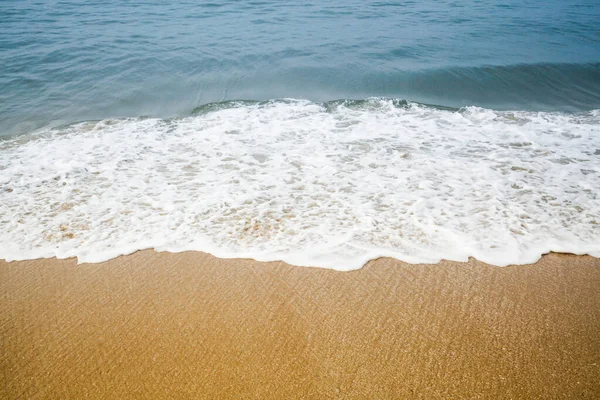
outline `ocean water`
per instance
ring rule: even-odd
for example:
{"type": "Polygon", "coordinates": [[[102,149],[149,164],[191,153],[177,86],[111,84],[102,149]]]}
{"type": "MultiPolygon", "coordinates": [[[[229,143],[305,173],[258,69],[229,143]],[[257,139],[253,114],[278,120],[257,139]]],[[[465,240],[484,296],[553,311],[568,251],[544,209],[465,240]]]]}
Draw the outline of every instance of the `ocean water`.
{"type": "Polygon", "coordinates": [[[549,251],[600,255],[600,2],[587,0],[563,1],[319,1],[302,3],[285,1],[161,2],[105,0],[97,1],[0,1],[0,258],[12,260],[57,256],[95,262],[146,248],[175,251],[202,250],[224,257],[247,257],[346,270],[358,268],[371,259],[386,255],[410,262],[477,259],[496,265],[530,263],[549,251]]]}

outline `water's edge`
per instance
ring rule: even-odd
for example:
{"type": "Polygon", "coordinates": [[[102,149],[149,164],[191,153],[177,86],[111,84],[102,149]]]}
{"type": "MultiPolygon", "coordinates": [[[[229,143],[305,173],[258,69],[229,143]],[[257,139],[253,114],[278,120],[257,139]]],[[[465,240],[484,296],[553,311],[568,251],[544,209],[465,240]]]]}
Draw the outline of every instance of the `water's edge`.
{"type": "Polygon", "coordinates": [[[198,109],[190,117],[168,120],[142,118],[78,123],[0,142],[0,215],[11,216],[0,221],[0,257],[11,259],[77,256],[81,262],[101,261],[144,248],[173,251],[198,250],[228,258],[251,258],[263,261],[282,260],[295,265],[316,265],[337,269],[357,269],[371,259],[387,256],[411,263],[436,262],[442,259],[464,261],[471,257],[494,265],[527,264],[549,251],[600,256],[600,199],[595,188],[600,187],[600,112],[562,113],[512,111],[504,112],[474,107],[455,109],[428,106],[395,99],[372,98],[321,103],[290,99],[261,102],[225,102],[198,109]]]}

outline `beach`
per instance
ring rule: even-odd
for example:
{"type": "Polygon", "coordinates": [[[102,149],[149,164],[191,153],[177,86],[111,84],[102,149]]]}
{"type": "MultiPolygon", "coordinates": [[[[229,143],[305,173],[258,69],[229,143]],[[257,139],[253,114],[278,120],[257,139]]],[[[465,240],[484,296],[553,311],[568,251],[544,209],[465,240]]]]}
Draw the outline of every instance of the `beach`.
{"type": "Polygon", "coordinates": [[[97,264],[77,264],[76,260],[43,259],[14,262],[0,261],[0,397],[4,399],[31,398],[507,398],[596,398],[600,397],[600,262],[598,258],[549,253],[534,265],[492,267],[472,259],[466,263],[444,261],[431,265],[411,265],[389,258],[376,259],[357,271],[348,272],[291,266],[282,262],[262,263],[245,259],[220,259],[201,252],[166,253],[145,250],[97,264]]]}
{"type": "Polygon", "coordinates": [[[600,102],[599,1],[382,1],[308,2],[289,1],[153,2],[54,0],[0,0],[0,359],[0,399],[531,399],[600,399],[600,102]]]}

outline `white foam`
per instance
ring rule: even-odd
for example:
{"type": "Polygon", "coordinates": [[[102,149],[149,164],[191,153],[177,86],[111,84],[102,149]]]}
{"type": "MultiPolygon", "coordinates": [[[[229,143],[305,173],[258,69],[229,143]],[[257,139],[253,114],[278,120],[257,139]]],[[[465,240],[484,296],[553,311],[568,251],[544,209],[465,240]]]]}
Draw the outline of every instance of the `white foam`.
{"type": "Polygon", "coordinates": [[[280,101],[257,105],[243,105],[176,120],[144,119],[112,120],[81,124],[0,142],[0,259],[17,260],[44,257],[77,257],[80,262],[97,262],[145,248],[174,251],[201,250],[223,257],[246,257],[345,270],[357,269],[370,259],[386,255],[410,262],[436,262],[441,259],[466,260],[470,256],[495,265],[534,263],[544,252],[557,251],[600,256],[600,113],[577,114],[506,112],[469,108],[456,112],[415,105],[396,107],[389,100],[373,99],[360,106],[339,105],[329,108],[306,101],[280,101]]]}

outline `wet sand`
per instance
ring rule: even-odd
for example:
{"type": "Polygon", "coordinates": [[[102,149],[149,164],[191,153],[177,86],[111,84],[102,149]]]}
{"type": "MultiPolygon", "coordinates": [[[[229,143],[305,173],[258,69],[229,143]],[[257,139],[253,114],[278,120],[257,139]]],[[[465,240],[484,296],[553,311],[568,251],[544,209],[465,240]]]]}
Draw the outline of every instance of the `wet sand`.
{"type": "Polygon", "coordinates": [[[600,260],[585,256],[550,254],[534,265],[498,268],[474,261],[467,263],[443,262],[437,265],[411,265],[390,259],[380,259],[353,273],[291,266],[280,262],[262,263],[246,260],[225,260],[195,252],[174,254],[143,251],[104,263],[76,265],[75,260],[39,260],[7,263],[0,260],[0,398],[74,398],[318,398],[499,398],[600,398],[600,260]]]}

